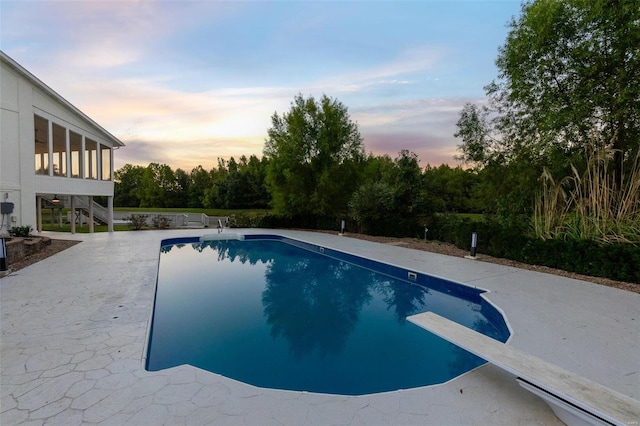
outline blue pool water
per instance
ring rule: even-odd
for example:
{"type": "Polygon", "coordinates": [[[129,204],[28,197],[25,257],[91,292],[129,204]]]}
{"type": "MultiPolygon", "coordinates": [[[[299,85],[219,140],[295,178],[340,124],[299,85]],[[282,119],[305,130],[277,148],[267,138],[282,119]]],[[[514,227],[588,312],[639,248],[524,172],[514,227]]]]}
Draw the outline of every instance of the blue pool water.
{"type": "Polygon", "coordinates": [[[441,383],[481,365],[484,361],[406,321],[406,316],[427,311],[432,311],[504,342],[509,336],[508,328],[498,311],[480,297],[481,291],[421,274],[410,275],[404,269],[282,237],[260,235],[238,240],[200,241],[196,239],[165,240],[161,249],[158,277],[146,368],[155,371],[183,364],[188,364],[260,387],[351,395],[374,393],[441,383]]]}

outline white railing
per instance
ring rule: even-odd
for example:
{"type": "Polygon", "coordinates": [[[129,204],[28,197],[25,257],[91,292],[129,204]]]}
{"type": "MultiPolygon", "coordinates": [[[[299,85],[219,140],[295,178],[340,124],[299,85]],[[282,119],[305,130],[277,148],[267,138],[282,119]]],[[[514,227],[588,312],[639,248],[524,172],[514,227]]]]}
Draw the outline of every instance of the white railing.
{"type": "MultiPolygon", "coordinates": [[[[93,201],[93,212],[94,219],[107,225],[109,216],[108,209],[104,207],[97,202],[93,201]]],[[[76,209],[80,209],[84,211],[87,217],[89,216],[89,196],[74,196],[73,201],[76,209]]]]}
{"type": "Polygon", "coordinates": [[[147,226],[152,226],[154,217],[162,216],[168,218],[170,221],[170,227],[203,227],[205,228],[218,226],[218,220],[222,223],[223,227],[227,227],[229,218],[224,216],[211,216],[201,213],[174,213],[174,214],[150,212],[134,212],[114,211],[114,220],[125,221],[132,215],[147,215],[146,222],[147,226]]]}

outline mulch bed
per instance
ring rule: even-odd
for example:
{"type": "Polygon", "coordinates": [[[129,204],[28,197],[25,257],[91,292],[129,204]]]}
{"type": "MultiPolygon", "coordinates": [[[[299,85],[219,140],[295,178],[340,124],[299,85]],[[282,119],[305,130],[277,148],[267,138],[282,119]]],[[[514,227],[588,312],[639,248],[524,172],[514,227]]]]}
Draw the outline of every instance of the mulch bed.
{"type": "Polygon", "coordinates": [[[43,247],[40,251],[8,265],[12,273],[31,265],[60,252],[81,242],[78,241],[51,239],[51,243],[43,247]]]}
{"type": "MultiPolygon", "coordinates": [[[[594,277],[536,265],[532,265],[501,258],[496,258],[485,255],[477,255],[477,261],[487,262],[567,277],[634,292],[640,294],[640,284],[617,281],[600,277],[594,277]]],[[[356,238],[386,244],[458,257],[463,257],[469,253],[450,244],[433,241],[424,241],[412,238],[381,237],[356,234],[346,234],[345,237],[356,238]]],[[[79,243],[79,241],[63,240],[52,239],[50,244],[37,253],[27,257],[8,266],[14,272],[55,254],[79,243]]],[[[317,231],[315,232],[335,233],[335,231],[317,231]]]]}
{"type": "MultiPolygon", "coordinates": [[[[637,293],[640,293],[640,284],[612,280],[607,278],[589,276],[565,271],[548,267],[528,264],[501,258],[497,258],[482,254],[478,254],[476,261],[480,261],[508,266],[561,276],[625,290],[637,293]]],[[[412,238],[380,237],[356,234],[347,234],[344,236],[413,249],[442,254],[457,257],[463,257],[470,254],[469,251],[462,250],[451,244],[434,241],[425,241],[412,238]]],[[[326,233],[335,233],[335,231],[326,231],[326,233]]]]}

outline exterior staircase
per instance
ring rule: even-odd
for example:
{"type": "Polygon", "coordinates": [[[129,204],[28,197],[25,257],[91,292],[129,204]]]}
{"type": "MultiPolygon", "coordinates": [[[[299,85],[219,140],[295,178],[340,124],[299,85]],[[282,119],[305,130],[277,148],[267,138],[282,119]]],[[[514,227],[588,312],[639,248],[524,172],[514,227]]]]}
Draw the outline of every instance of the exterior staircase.
{"type": "MultiPolygon", "coordinates": [[[[97,202],[93,201],[93,217],[94,221],[100,224],[104,225],[108,225],[108,210],[97,202]]],[[[85,216],[89,217],[89,196],[74,196],[74,200],[75,208],[83,212],[85,216]]]]}

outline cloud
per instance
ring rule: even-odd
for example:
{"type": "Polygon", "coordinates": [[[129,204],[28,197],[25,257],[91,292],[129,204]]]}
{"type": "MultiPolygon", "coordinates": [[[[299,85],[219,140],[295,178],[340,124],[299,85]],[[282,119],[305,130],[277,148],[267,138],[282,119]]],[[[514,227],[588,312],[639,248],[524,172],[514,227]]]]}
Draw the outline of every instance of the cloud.
{"type": "Polygon", "coordinates": [[[228,159],[232,156],[238,160],[243,154],[247,157],[254,155],[261,156],[262,150],[262,140],[247,138],[212,138],[205,140],[193,140],[167,145],[160,141],[148,140],[129,140],[126,147],[116,151],[114,157],[114,167],[117,169],[128,163],[145,166],[152,162],[170,165],[174,170],[180,168],[188,172],[195,167],[200,165],[209,170],[217,165],[218,158],[228,159]]]}
{"type": "MultiPolygon", "coordinates": [[[[427,156],[449,162],[456,149],[452,138],[458,113],[464,102],[458,99],[433,99],[432,89],[449,51],[438,44],[423,44],[381,51],[379,57],[354,58],[326,69],[281,56],[286,45],[272,57],[260,56],[260,68],[254,68],[257,58],[247,58],[218,47],[210,54],[183,53],[179,48],[182,41],[200,45],[198,52],[208,53],[208,42],[188,38],[200,31],[210,37],[225,34],[221,27],[239,28],[246,24],[241,19],[247,4],[219,2],[97,2],[49,2],[29,4],[3,17],[3,34],[21,34],[18,30],[31,31],[44,42],[42,46],[26,46],[27,68],[127,145],[116,153],[116,168],[127,162],[146,165],[150,162],[159,162],[188,170],[201,163],[206,168],[214,165],[219,157],[261,154],[272,114],[287,112],[296,93],[318,97],[323,93],[336,97],[348,107],[352,118],[358,122],[368,150],[395,156],[400,149],[412,149],[425,161],[427,156]],[[240,71],[242,78],[219,71],[220,64],[249,60],[251,66],[240,71]],[[294,63],[295,76],[279,72],[294,63]],[[11,18],[19,15],[23,21],[19,25],[11,18]],[[247,83],[244,78],[251,74],[258,76],[247,83]]],[[[252,47],[251,31],[246,31],[247,39],[237,48],[252,47]]],[[[319,24],[319,30],[331,20],[329,14],[319,24]]],[[[326,47],[324,52],[341,51],[339,46],[326,47]]],[[[232,40],[217,41],[233,47],[232,40]]],[[[283,52],[297,58],[297,52],[283,52]]],[[[281,16],[275,22],[287,21],[281,16]]],[[[348,53],[358,53],[354,47],[348,53]]]]}
{"type": "Polygon", "coordinates": [[[361,67],[355,70],[345,72],[310,83],[309,88],[319,90],[325,93],[349,93],[372,90],[383,88],[411,85],[423,80],[427,80],[432,77],[424,75],[425,71],[433,70],[440,64],[444,55],[444,49],[437,46],[422,46],[407,49],[397,54],[395,58],[385,61],[380,64],[365,68],[361,67]]]}
{"type": "MultiPolygon", "coordinates": [[[[255,154],[260,156],[274,110],[280,113],[288,112],[293,90],[288,88],[230,88],[197,93],[188,93],[161,87],[145,81],[127,80],[99,86],[99,93],[87,86],[87,104],[84,108],[102,125],[128,144],[117,157],[136,163],[162,162],[188,170],[200,164],[208,169],[217,163],[217,157],[227,158],[255,154]],[[151,141],[133,149],[131,156],[128,149],[137,145],[139,141],[151,141]]],[[[366,150],[379,154],[388,154],[393,158],[403,148],[417,153],[423,164],[453,163],[457,142],[453,137],[459,112],[468,99],[416,99],[411,101],[372,105],[350,106],[351,119],[358,122],[366,150]]]]}
{"type": "Polygon", "coordinates": [[[428,132],[422,133],[377,133],[373,132],[364,135],[366,151],[379,155],[389,155],[392,159],[397,157],[398,153],[404,149],[408,150],[417,154],[422,168],[428,164],[439,165],[444,163],[451,164],[456,163],[454,156],[458,154],[455,145],[452,145],[450,140],[428,132]]]}
{"type": "Polygon", "coordinates": [[[353,108],[351,116],[358,121],[366,150],[378,154],[387,154],[394,159],[400,150],[407,149],[417,154],[423,166],[429,164],[456,163],[454,156],[458,154],[457,145],[461,142],[452,136],[457,130],[456,125],[460,111],[466,102],[476,102],[476,100],[455,98],[451,99],[418,99],[405,102],[373,105],[353,108]]]}

